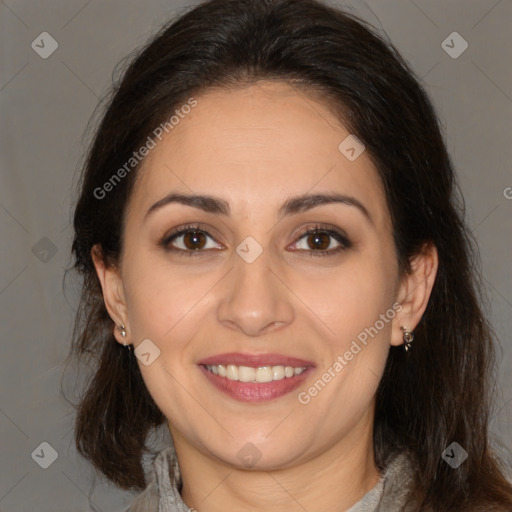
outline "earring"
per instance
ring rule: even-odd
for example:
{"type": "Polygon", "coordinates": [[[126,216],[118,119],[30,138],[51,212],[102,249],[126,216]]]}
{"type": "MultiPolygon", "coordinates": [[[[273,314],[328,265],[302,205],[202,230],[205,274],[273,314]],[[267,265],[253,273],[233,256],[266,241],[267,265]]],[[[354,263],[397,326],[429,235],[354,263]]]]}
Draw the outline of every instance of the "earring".
{"type": "Polygon", "coordinates": [[[403,332],[404,349],[407,353],[411,347],[412,343],[414,339],[414,335],[412,331],[408,331],[406,327],[400,327],[403,332]]]}
{"type": "MultiPolygon", "coordinates": [[[[127,334],[126,328],[123,323],[122,325],[117,326],[118,329],[122,338],[126,338],[127,334]]],[[[127,344],[125,340],[123,343],[126,348],[128,348],[128,351],[131,352],[131,344],[127,344]]]]}
{"type": "MultiPolygon", "coordinates": [[[[125,324],[121,324],[118,328],[120,332],[120,334],[122,338],[126,338],[127,335],[126,328],[124,325],[125,324]]],[[[127,346],[126,342],[124,342],[124,346],[127,346]]]]}

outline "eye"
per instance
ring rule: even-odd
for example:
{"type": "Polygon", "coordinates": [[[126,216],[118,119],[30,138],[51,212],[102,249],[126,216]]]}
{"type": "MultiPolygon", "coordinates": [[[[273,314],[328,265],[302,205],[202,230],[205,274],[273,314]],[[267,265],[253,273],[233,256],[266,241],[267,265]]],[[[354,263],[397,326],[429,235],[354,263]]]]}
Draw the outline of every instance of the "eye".
{"type": "Polygon", "coordinates": [[[310,228],[300,235],[299,241],[304,241],[306,246],[305,248],[299,248],[300,250],[310,252],[310,256],[324,256],[333,255],[350,248],[352,244],[346,235],[340,231],[333,229],[324,228],[317,225],[316,227],[310,228]]]}
{"type": "MultiPolygon", "coordinates": [[[[198,226],[188,225],[177,229],[164,237],[160,243],[164,250],[182,255],[197,256],[209,249],[219,250],[223,248],[221,245],[217,244],[208,232],[198,226]],[[208,239],[212,241],[208,246],[208,239]]],[[[352,244],[346,235],[337,229],[327,228],[318,225],[303,232],[294,246],[298,246],[301,241],[305,242],[306,247],[299,248],[298,252],[309,252],[311,256],[324,256],[333,255],[350,248],[352,244]]]]}
{"type": "Polygon", "coordinates": [[[208,239],[213,240],[213,238],[205,231],[198,226],[192,226],[188,225],[178,229],[164,237],[160,244],[167,251],[185,254],[188,254],[189,256],[198,255],[208,249],[220,249],[223,247],[215,243],[208,245],[208,239]]]}

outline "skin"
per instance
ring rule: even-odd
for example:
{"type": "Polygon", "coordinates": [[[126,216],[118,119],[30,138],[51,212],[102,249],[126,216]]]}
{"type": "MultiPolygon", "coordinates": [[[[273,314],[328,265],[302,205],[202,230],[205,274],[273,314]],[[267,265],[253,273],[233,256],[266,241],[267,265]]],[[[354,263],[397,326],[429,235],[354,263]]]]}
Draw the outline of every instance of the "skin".
{"type": "MultiPolygon", "coordinates": [[[[264,82],[235,90],[211,90],[196,97],[198,105],[147,155],[131,197],[125,224],[123,253],[118,268],[107,268],[95,248],[92,254],[112,321],[128,328],[125,340],[115,331],[117,341],[138,344],[149,337],[161,353],[148,367],[138,361],[146,386],[167,419],[180,463],[185,503],[201,512],[233,510],[260,511],[307,511],[345,510],[361,499],[380,478],[373,457],[372,433],[376,392],[390,346],[403,344],[402,325],[413,331],[425,310],[437,270],[437,251],[430,245],[412,261],[413,273],[399,275],[389,212],[376,170],[367,152],[350,162],[337,147],[350,134],[326,105],[282,82],[264,82]],[[314,361],[315,369],[297,391],[261,404],[238,402],[214,388],[198,368],[199,359],[226,352],[279,353],[314,361]],[[361,333],[396,303],[402,304],[399,313],[306,405],[299,403],[296,395],[312,386],[361,333]],[[327,204],[280,219],[278,209],[289,196],[333,191],[354,197],[368,209],[371,222],[356,207],[345,204],[327,204]],[[180,204],[168,204],[144,218],[150,206],[171,192],[211,194],[229,202],[231,216],[218,215],[180,204]],[[210,235],[201,240],[206,246],[201,254],[167,253],[158,243],[174,228],[197,223],[210,235]],[[335,226],[347,235],[352,246],[333,255],[317,256],[315,242],[300,234],[316,224],[335,226]],[[247,263],[235,250],[248,235],[254,238],[264,251],[253,263],[247,263]],[[262,456],[250,471],[236,454],[250,442],[262,456]]],[[[328,237],[323,248],[334,249],[341,243],[328,237]]],[[[173,241],[177,250],[186,248],[183,236],[173,241]]]]}

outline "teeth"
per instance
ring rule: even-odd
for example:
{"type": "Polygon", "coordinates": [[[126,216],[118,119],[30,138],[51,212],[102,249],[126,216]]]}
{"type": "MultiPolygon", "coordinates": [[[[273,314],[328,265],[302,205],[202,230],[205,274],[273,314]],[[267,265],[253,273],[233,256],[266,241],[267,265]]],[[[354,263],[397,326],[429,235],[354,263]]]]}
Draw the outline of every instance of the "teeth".
{"type": "Polygon", "coordinates": [[[228,365],[226,369],[226,378],[230,379],[231,380],[239,380],[239,371],[237,366],[233,365],[228,365]]]}
{"type": "Polygon", "coordinates": [[[233,380],[238,380],[242,382],[250,382],[255,380],[256,376],[256,369],[251,367],[240,366],[242,367],[238,367],[238,379],[230,379],[233,380]]]}
{"type": "Polygon", "coordinates": [[[265,366],[257,368],[244,366],[230,365],[206,365],[207,370],[215,374],[230,380],[245,382],[257,382],[262,383],[280,380],[301,374],[307,367],[277,366],[265,366]]]}
{"type": "Polygon", "coordinates": [[[275,366],[273,367],[272,368],[273,376],[273,380],[280,380],[284,378],[285,378],[285,367],[283,366],[275,366]]]}
{"type": "Polygon", "coordinates": [[[272,367],[267,366],[265,367],[259,367],[256,371],[256,376],[255,378],[256,382],[269,382],[273,380],[273,376],[272,367]]]}

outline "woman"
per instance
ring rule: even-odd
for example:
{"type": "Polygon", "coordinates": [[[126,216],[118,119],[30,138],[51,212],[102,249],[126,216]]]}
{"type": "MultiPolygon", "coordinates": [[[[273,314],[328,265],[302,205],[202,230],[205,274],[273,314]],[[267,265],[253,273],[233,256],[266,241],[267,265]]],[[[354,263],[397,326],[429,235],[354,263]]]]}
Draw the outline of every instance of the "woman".
{"type": "Polygon", "coordinates": [[[129,511],[240,510],[465,511],[512,510],[512,488],[488,442],[493,337],[479,305],[476,267],[452,168],[431,103],[400,55],[359,19],[312,0],[215,0],[203,3],[165,27],[131,63],[109,102],[88,156],[75,215],[73,252],[84,282],[73,352],[96,366],[77,411],[76,442],[80,453],[118,487],[142,491],[129,511]],[[173,445],[159,452],[147,478],[141,465],[148,434],[161,425],[168,426],[173,445]]]}

